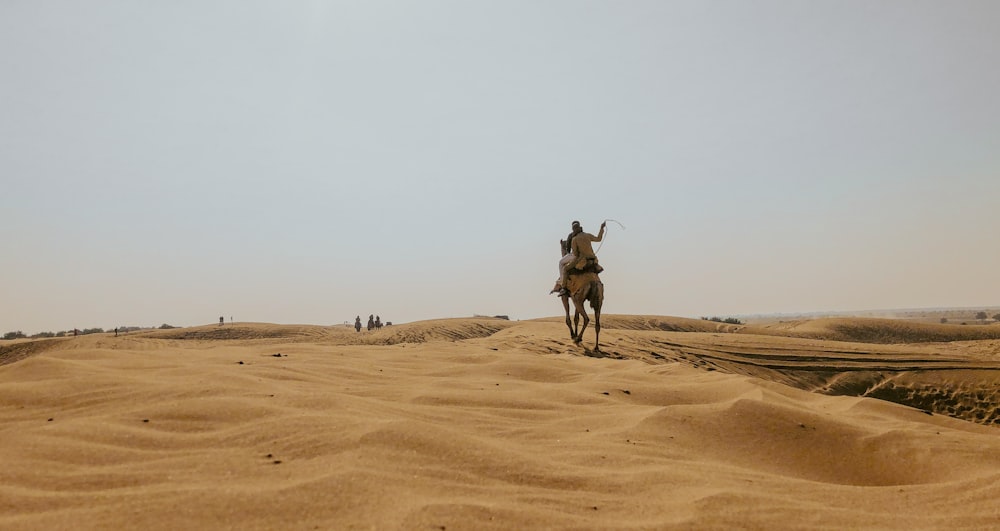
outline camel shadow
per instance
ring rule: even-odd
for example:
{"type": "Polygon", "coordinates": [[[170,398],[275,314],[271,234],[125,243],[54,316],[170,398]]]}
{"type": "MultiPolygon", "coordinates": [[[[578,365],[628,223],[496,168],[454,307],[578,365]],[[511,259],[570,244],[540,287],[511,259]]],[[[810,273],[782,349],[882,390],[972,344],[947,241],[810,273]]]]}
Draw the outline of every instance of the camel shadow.
{"type": "Polygon", "coordinates": [[[583,355],[588,357],[602,359],[615,359],[622,360],[627,358],[616,352],[609,352],[601,350],[597,348],[593,349],[584,347],[584,351],[583,355]]]}

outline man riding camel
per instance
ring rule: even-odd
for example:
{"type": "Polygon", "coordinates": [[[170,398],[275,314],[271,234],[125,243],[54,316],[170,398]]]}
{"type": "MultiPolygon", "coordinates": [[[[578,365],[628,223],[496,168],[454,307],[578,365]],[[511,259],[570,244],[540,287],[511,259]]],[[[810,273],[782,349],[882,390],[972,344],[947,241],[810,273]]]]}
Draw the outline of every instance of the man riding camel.
{"type": "Polygon", "coordinates": [[[572,233],[563,242],[563,257],[559,260],[560,270],[560,277],[557,291],[556,287],[549,293],[558,292],[560,296],[568,295],[567,284],[568,275],[573,271],[585,268],[588,263],[592,261],[595,273],[599,273],[604,270],[598,263],[598,259],[592,247],[592,242],[602,242],[607,222],[602,222],[597,236],[584,232],[579,221],[572,221],[572,233]]]}

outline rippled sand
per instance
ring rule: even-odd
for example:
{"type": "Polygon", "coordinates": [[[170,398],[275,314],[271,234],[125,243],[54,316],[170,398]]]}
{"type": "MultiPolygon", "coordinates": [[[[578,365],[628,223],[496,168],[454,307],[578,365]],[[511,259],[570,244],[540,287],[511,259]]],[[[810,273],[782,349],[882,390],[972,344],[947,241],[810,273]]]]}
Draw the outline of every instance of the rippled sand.
{"type": "Polygon", "coordinates": [[[243,324],[140,333],[116,338],[102,335],[0,344],[0,528],[6,529],[317,529],[515,529],[538,528],[634,529],[813,528],[988,528],[1000,521],[1000,428],[989,425],[996,416],[998,340],[936,336],[902,344],[873,343],[870,337],[823,337],[824,333],[846,334],[831,322],[771,330],[649,316],[605,316],[601,353],[571,344],[561,319],[515,322],[487,319],[452,319],[405,324],[358,334],[352,328],[243,324]],[[963,417],[961,403],[974,412],[963,417]]]}

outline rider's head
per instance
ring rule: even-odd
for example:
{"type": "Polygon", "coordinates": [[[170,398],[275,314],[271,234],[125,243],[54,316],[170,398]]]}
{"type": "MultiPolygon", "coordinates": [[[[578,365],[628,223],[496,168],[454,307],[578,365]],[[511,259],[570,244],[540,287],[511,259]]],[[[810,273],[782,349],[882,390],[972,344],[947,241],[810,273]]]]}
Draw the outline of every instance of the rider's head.
{"type": "Polygon", "coordinates": [[[579,221],[573,221],[572,224],[572,230],[575,232],[580,232],[583,230],[579,221]]]}

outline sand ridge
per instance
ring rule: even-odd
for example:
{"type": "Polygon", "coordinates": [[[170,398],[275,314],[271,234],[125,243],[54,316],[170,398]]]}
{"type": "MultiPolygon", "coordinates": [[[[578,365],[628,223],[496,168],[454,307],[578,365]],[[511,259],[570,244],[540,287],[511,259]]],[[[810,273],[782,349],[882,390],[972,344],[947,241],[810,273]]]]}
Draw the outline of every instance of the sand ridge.
{"type": "MultiPolygon", "coordinates": [[[[740,357],[775,348],[785,358],[823,354],[839,360],[874,358],[986,363],[983,351],[956,349],[938,355],[932,345],[871,345],[708,331],[666,331],[672,319],[624,316],[601,333],[607,345],[600,355],[572,345],[561,319],[515,322],[486,319],[453,319],[398,325],[368,334],[341,327],[248,324],[224,338],[201,326],[185,337],[157,332],[122,336],[84,336],[56,344],[0,367],[0,526],[5,529],[74,528],[406,529],[641,528],[986,528],[1000,519],[1000,441],[997,429],[880,400],[816,393],[737,371],[740,357]]],[[[958,385],[993,371],[984,367],[966,374],[950,371],[958,385]]]]}
{"type": "Polygon", "coordinates": [[[1000,339],[1000,326],[990,325],[965,325],[926,323],[903,320],[880,318],[857,318],[839,317],[794,321],[763,326],[748,326],[743,332],[761,335],[775,335],[836,341],[889,344],[939,342],[1000,339]]]}

